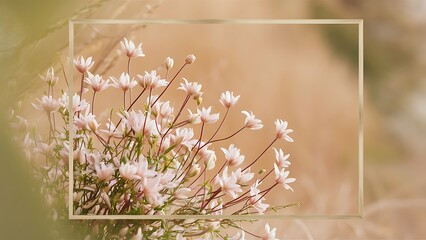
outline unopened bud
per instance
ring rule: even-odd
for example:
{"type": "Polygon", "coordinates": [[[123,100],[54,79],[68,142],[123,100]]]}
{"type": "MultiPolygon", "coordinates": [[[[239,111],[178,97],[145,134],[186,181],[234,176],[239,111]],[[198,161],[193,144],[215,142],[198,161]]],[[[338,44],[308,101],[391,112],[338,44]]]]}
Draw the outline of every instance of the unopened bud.
{"type": "Polygon", "coordinates": [[[186,64],[191,64],[195,61],[196,57],[192,54],[190,55],[188,55],[185,60],[186,64]]]}
{"type": "Polygon", "coordinates": [[[189,178],[191,178],[198,175],[200,172],[200,168],[199,164],[194,164],[191,168],[190,172],[189,173],[189,178]]]}
{"type": "Polygon", "coordinates": [[[174,60],[172,58],[168,57],[167,57],[165,61],[165,65],[167,70],[171,69],[172,68],[174,64],[174,60]]]}
{"type": "Polygon", "coordinates": [[[264,173],[266,170],[267,169],[263,169],[259,170],[258,175],[259,173],[259,175],[264,173]]]}

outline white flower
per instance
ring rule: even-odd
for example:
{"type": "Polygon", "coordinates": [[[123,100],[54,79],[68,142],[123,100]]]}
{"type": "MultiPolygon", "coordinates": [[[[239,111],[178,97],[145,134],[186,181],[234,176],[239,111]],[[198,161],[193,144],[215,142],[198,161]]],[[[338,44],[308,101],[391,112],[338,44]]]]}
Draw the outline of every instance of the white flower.
{"type": "Polygon", "coordinates": [[[165,61],[165,65],[167,70],[171,69],[172,68],[174,64],[174,60],[172,58],[168,57],[167,57],[165,61]]]}
{"type": "Polygon", "coordinates": [[[240,165],[243,161],[244,161],[245,157],[244,155],[240,155],[240,149],[237,148],[233,145],[235,144],[231,144],[228,149],[222,148],[221,149],[225,155],[225,159],[227,160],[227,165],[233,167],[240,165]]]}
{"type": "Polygon", "coordinates": [[[177,128],[175,134],[173,135],[171,135],[170,140],[173,145],[181,145],[185,146],[189,149],[193,147],[195,143],[193,142],[197,140],[194,140],[192,139],[194,135],[193,129],[191,128],[177,128]]]}
{"type": "Polygon", "coordinates": [[[119,169],[119,171],[122,177],[127,180],[137,179],[141,179],[140,178],[137,174],[136,176],[137,170],[138,170],[136,166],[135,166],[130,163],[126,163],[126,164],[121,163],[121,165],[119,169]]]}
{"type": "Polygon", "coordinates": [[[261,124],[261,120],[255,118],[255,116],[251,111],[250,113],[246,111],[242,111],[243,114],[246,115],[245,123],[245,127],[246,127],[253,130],[261,129],[263,126],[263,124],[261,124]]]}
{"type": "Polygon", "coordinates": [[[263,238],[262,236],[262,240],[279,240],[275,238],[276,232],[276,228],[270,229],[270,228],[269,224],[266,224],[265,227],[266,234],[263,238]]]}
{"type": "Polygon", "coordinates": [[[275,181],[280,184],[282,184],[284,188],[288,190],[289,189],[293,191],[294,191],[288,184],[293,182],[297,179],[293,178],[287,178],[289,174],[289,171],[285,171],[285,169],[283,169],[279,170],[278,166],[274,163],[275,181]]]}
{"type": "Polygon", "coordinates": [[[144,123],[145,116],[143,112],[139,110],[136,112],[133,110],[129,111],[131,112],[124,111],[123,115],[119,114],[118,115],[123,119],[123,123],[127,125],[128,127],[132,129],[136,132],[138,133],[141,132],[143,127],[144,123]]]}
{"type": "Polygon", "coordinates": [[[234,199],[238,197],[237,192],[242,192],[241,186],[238,183],[237,185],[237,180],[236,176],[232,175],[232,173],[229,177],[227,173],[228,169],[226,166],[224,169],[221,178],[220,176],[218,180],[222,191],[223,191],[234,199]]]}
{"type": "Polygon", "coordinates": [[[159,118],[159,120],[164,119],[164,118],[167,119],[173,114],[174,110],[170,105],[170,101],[166,101],[168,102],[158,102],[153,106],[152,111],[153,115],[159,118]]]}
{"type": "Polygon", "coordinates": [[[101,165],[95,165],[96,174],[100,181],[108,181],[112,176],[114,172],[114,168],[112,164],[105,165],[105,163],[103,162],[99,164],[101,165]]]}
{"type": "Polygon", "coordinates": [[[91,113],[89,108],[86,108],[86,111],[82,114],[74,116],[74,123],[77,128],[83,130],[89,129],[94,132],[96,132],[99,125],[96,120],[94,115],[91,113]]]}
{"type": "Polygon", "coordinates": [[[109,80],[103,80],[101,76],[97,74],[95,75],[91,74],[93,73],[88,72],[88,76],[85,80],[85,82],[89,85],[90,85],[93,90],[93,91],[98,92],[102,91],[108,88],[109,86],[109,80]]]}
{"type": "Polygon", "coordinates": [[[92,61],[92,57],[88,57],[85,61],[84,58],[81,56],[74,60],[74,64],[77,69],[80,73],[84,73],[92,68],[94,64],[94,61],[92,61]]]}
{"type": "Polygon", "coordinates": [[[139,227],[137,231],[137,234],[132,237],[131,240],[143,240],[143,236],[141,227],[139,227]]]}
{"type": "Polygon", "coordinates": [[[229,108],[235,105],[238,101],[240,97],[241,96],[236,96],[236,98],[233,94],[233,92],[226,91],[226,92],[221,94],[220,101],[221,104],[227,108],[229,108]]]}
{"type": "Polygon", "coordinates": [[[35,150],[35,151],[42,154],[46,156],[50,156],[54,153],[53,151],[55,147],[55,143],[52,143],[49,145],[45,143],[41,142],[39,142],[38,144],[37,142],[37,146],[35,150]]]}
{"type": "Polygon", "coordinates": [[[188,123],[193,124],[197,124],[201,122],[201,117],[199,113],[192,113],[191,110],[188,109],[189,113],[188,118],[188,123]]]}
{"type": "Polygon", "coordinates": [[[250,172],[250,168],[247,169],[243,171],[239,168],[235,171],[231,173],[237,178],[237,183],[241,185],[249,181],[253,178],[254,175],[255,174],[250,172]]]}
{"type": "Polygon", "coordinates": [[[168,83],[165,79],[161,79],[159,75],[157,77],[157,74],[155,70],[153,70],[149,73],[145,71],[145,75],[144,76],[140,75],[137,75],[137,81],[141,87],[146,88],[150,88],[152,89],[160,87],[167,86],[168,83]]]}
{"type": "MultiPolygon", "coordinates": [[[[84,110],[89,106],[88,102],[84,99],[80,101],[80,95],[76,93],[73,96],[72,100],[72,104],[73,112],[75,113],[84,110]]],[[[62,107],[68,109],[69,105],[69,97],[67,93],[65,91],[59,101],[62,107]]]]}
{"type": "Polygon", "coordinates": [[[195,61],[196,57],[192,54],[191,54],[187,56],[185,60],[186,64],[191,64],[195,61]]]}
{"type": "Polygon", "coordinates": [[[160,193],[160,191],[164,188],[162,184],[160,183],[161,179],[162,178],[158,175],[154,178],[143,178],[140,184],[140,190],[143,194],[143,195],[148,201],[148,202],[154,206],[162,205],[167,197],[160,193]]]}
{"type": "Polygon", "coordinates": [[[211,107],[210,107],[207,109],[203,107],[201,110],[197,109],[197,112],[200,116],[201,121],[205,123],[211,124],[219,120],[219,113],[215,114],[211,114],[211,107]]]}
{"type": "Polygon", "coordinates": [[[278,150],[274,148],[276,158],[278,165],[278,166],[280,169],[289,167],[291,164],[291,163],[288,159],[290,155],[291,154],[284,155],[284,154],[281,148],[278,150]]]}
{"type": "Polygon", "coordinates": [[[106,133],[108,137],[114,137],[118,138],[123,136],[123,134],[125,126],[124,124],[121,124],[121,129],[116,128],[115,124],[109,119],[109,121],[110,122],[106,123],[106,129],[104,130],[100,130],[100,132],[106,133]]]}
{"type": "Polygon", "coordinates": [[[142,155],[141,155],[137,164],[137,170],[136,174],[142,179],[143,178],[151,178],[157,175],[157,173],[153,170],[148,169],[148,162],[146,158],[142,155]]]}
{"type": "Polygon", "coordinates": [[[143,57],[145,56],[142,50],[142,43],[139,43],[139,44],[136,48],[134,42],[125,38],[123,39],[125,40],[120,42],[123,53],[125,53],[129,58],[134,57],[143,57]]]}
{"type": "Polygon", "coordinates": [[[60,105],[58,101],[51,96],[43,96],[41,100],[37,99],[36,99],[38,102],[38,104],[31,104],[38,110],[43,110],[47,113],[50,114],[55,111],[59,109],[60,105]]]}
{"type": "Polygon", "coordinates": [[[130,80],[130,78],[129,74],[123,72],[120,76],[118,80],[117,78],[111,76],[110,79],[111,79],[113,83],[112,86],[116,88],[119,88],[125,92],[130,89],[136,86],[137,84],[137,83],[134,79],[130,80]]]}
{"type": "Polygon", "coordinates": [[[174,197],[177,199],[187,199],[188,197],[188,195],[191,191],[191,189],[187,188],[181,188],[177,190],[176,190],[174,194],[174,197]]]}
{"type": "Polygon", "coordinates": [[[276,138],[279,139],[283,139],[289,142],[294,142],[294,141],[288,134],[294,131],[291,129],[287,129],[288,125],[287,121],[283,121],[279,119],[278,118],[275,122],[276,128],[276,138]]]}
{"type": "Polygon", "coordinates": [[[53,67],[50,67],[47,71],[46,75],[44,76],[40,75],[40,78],[46,82],[49,86],[54,86],[58,81],[58,77],[55,77],[55,75],[53,67]]]}
{"type": "Polygon", "coordinates": [[[196,82],[188,82],[187,79],[183,78],[183,79],[185,83],[180,83],[181,87],[177,88],[185,91],[190,97],[191,95],[194,99],[198,99],[204,93],[200,91],[202,86],[202,85],[196,82]]]}
{"type": "Polygon", "coordinates": [[[260,186],[259,180],[255,180],[257,181],[251,186],[250,191],[250,202],[253,206],[258,212],[260,214],[264,214],[264,213],[267,209],[269,206],[269,204],[262,203],[263,199],[264,200],[266,199],[260,195],[260,191],[258,188],[259,184],[260,186]]]}
{"type": "Polygon", "coordinates": [[[216,161],[217,157],[216,156],[215,151],[206,149],[207,148],[202,148],[199,153],[202,159],[204,159],[204,163],[206,167],[206,170],[210,170],[214,168],[215,166],[216,161]]]}

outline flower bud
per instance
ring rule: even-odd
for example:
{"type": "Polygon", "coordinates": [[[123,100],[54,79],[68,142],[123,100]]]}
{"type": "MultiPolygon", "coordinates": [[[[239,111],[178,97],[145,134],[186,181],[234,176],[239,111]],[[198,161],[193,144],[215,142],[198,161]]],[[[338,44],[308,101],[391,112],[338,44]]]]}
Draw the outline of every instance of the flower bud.
{"type": "Polygon", "coordinates": [[[191,168],[190,173],[189,171],[189,176],[187,177],[191,178],[198,175],[200,172],[200,168],[199,164],[194,164],[191,168]]]}
{"type": "Polygon", "coordinates": [[[174,64],[174,60],[172,58],[168,57],[167,57],[165,61],[165,65],[167,70],[171,69],[172,68],[174,64]]]}
{"type": "Polygon", "coordinates": [[[185,60],[186,64],[191,64],[195,61],[196,57],[192,54],[190,55],[188,55],[185,60]]]}

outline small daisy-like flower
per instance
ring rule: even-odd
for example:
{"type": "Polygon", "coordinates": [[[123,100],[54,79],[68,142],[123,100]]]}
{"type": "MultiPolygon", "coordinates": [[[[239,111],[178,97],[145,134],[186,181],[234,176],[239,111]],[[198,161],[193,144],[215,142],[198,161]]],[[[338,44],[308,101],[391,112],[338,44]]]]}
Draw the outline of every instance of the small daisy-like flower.
{"type": "Polygon", "coordinates": [[[278,166],[274,163],[275,181],[280,184],[283,185],[284,188],[288,190],[289,189],[293,191],[294,191],[288,184],[293,182],[297,179],[293,178],[288,178],[289,174],[289,171],[285,171],[285,169],[284,168],[280,170],[279,170],[278,166]]]}
{"type": "Polygon", "coordinates": [[[105,165],[103,162],[99,164],[101,165],[95,165],[96,174],[100,181],[108,181],[112,176],[114,172],[114,168],[112,164],[105,165]]]}
{"type": "Polygon", "coordinates": [[[228,176],[228,169],[226,166],[225,169],[224,168],[221,178],[220,176],[218,180],[222,191],[223,191],[234,199],[238,197],[237,192],[242,192],[241,186],[238,184],[237,183],[237,177],[231,174],[231,176],[228,176]]]}
{"type": "Polygon", "coordinates": [[[122,164],[124,163],[122,163],[119,169],[119,171],[122,177],[127,180],[138,179],[140,179],[141,178],[137,175],[136,175],[138,168],[132,164],[130,163],[122,164]]]}
{"type": "Polygon", "coordinates": [[[94,61],[92,61],[92,57],[88,57],[85,61],[84,58],[81,56],[74,60],[74,64],[76,68],[80,73],[84,73],[92,68],[94,64],[94,61]]]}
{"type": "Polygon", "coordinates": [[[258,179],[253,185],[252,185],[250,189],[250,193],[251,197],[250,198],[250,202],[253,206],[258,212],[259,214],[263,214],[267,209],[269,206],[269,204],[262,203],[263,199],[264,200],[266,199],[260,194],[260,190],[258,188],[260,184],[258,179]]]}
{"type": "Polygon", "coordinates": [[[225,155],[225,159],[227,160],[227,165],[233,167],[240,165],[243,161],[244,161],[245,157],[244,155],[240,155],[240,149],[237,148],[233,145],[235,144],[231,144],[228,149],[222,148],[221,149],[225,155]]]}
{"type": "Polygon", "coordinates": [[[178,199],[186,199],[188,198],[188,194],[192,191],[191,190],[190,188],[181,188],[177,190],[176,190],[174,194],[174,197],[178,199]]]}
{"type": "Polygon", "coordinates": [[[207,109],[203,107],[201,110],[197,109],[197,113],[200,114],[200,118],[202,122],[210,124],[214,123],[219,120],[219,113],[215,114],[211,114],[211,107],[210,107],[207,109]]]}
{"type": "Polygon", "coordinates": [[[266,223],[265,228],[266,234],[263,238],[262,236],[262,240],[277,240],[279,239],[275,238],[276,232],[276,228],[271,229],[268,223],[267,225],[266,223]]]}
{"type": "Polygon", "coordinates": [[[142,179],[143,178],[150,178],[155,177],[157,173],[153,170],[151,170],[147,167],[149,167],[147,159],[142,155],[141,155],[137,164],[137,170],[136,174],[142,179]]]}
{"type": "Polygon", "coordinates": [[[142,50],[142,43],[138,43],[140,44],[136,47],[133,41],[131,40],[127,40],[125,37],[123,42],[122,40],[120,43],[123,53],[124,53],[130,58],[135,57],[144,57],[145,55],[142,50]]]}
{"type": "Polygon", "coordinates": [[[55,77],[55,75],[53,67],[50,67],[47,71],[46,75],[44,76],[40,75],[40,78],[46,82],[49,86],[54,86],[58,81],[58,77],[55,77]]]}
{"type": "Polygon", "coordinates": [[[158,76],[155,70],[153,70],[149,73],[147,72],[146,71],[144,76],[140,75],[137,75],[137,81],[141,87],[142,86],[144,88],[150,88],[152,89],[160,87],[167,86],[168,82],[164,79],[161,79],[159,75],[158,76]]]}
{"type": "Polygon", "coordinates": [[[291,163],[288,159],[290,155],[291,154],[284,155],[284,154],[281,148],[278,150],[274,148],[276,158],[278,165],[278,166],[280,169],[289,167],[291,164],[291,163]]]}
{"type": "Polygon", "coordinates": [[[133,79],[130,80],[130,78],[129,74],[123,72],[120,76],[119,79],[115,79],[117,78],[111,76],[110,79],[111,79],[113,83],[112,86],[116,88],[119,88],[125,92],[130,89],[136,86],[137,84],[137,82],[133,79]]]}
{"type": "Polygon", "coordinates": [[[195,61],[196,57],[192,54],[191,54],[187,56],[185,60],[186,64],[191,64],[195,61]]]}
{"type": "Polygon", "coordinates": [[[247,169],[243,171],[239,168],[235,171],[231,173],[237,178],[237,183],[241,185],[246,183],[251,180],[254,176],[254,175],[255,174],[250,172],[250,168],[247,169]]]}
{"type": "Polygon", "coordinates": [[[187,94],[195,99],[198,99],[204,93],[200,91],[202,86],[202,85],[196,82],[188,82],[187,79],[183,78],[183,79],[185,83],[180,83],[181,87],[177,88],[186,92],[187,94]]]}
{"type": "Polygon", "coordinates": [[[229,108],[235,105],[238,101],[240,97],[239,95],[235,97],[233,94],[233,92],[226,91],[226,92],[221,94],[220,101],[221,104],[227,108],[229,108]]]}
{"type": "Polygon", "coordinates": [[[85,80],[85,82],[89,85],[90,85],[93,90],[93,91],[98,92],[102,91],[108,88],[109,86],[109,80],[103,80],[101,76],[97,74],[95,75],[91,74],[93,73],[88,72],[88,76],[85,80]]]}
{"type": "Polygon", "coordinates": [[[279,119],[278,118],[275,122],[276,128],[276,138],[279,139],[283,139],[289,142],[294,142],[294,141],[288,134],[294,131],[291,129],[287,129],[288,125],[288,123],[287,121],[283,121],[279,119]]]}
{"type": "Polygon", "coordinates": [[[246,111],[242,111],[243,114],[246,115],[245,123],[245,127],[246,127],[253,130],[257,130],[262,128],[263,126],[263,124],[261,124],[261,120],[255,118],[255,116],[251,111],[250,113],[246,111]]]}
{"type": "Polygon", "coordinates": [[[41,100],[37,99],[35,99],[39,102],[36,104],[33,103],[32,105],[38,110],[43,110],[47,113],[50,114],[54,112],[59,109],[60,105],[60,103],[55,99],[51,96],[43,96],[41,100]]]}
{"type": "Polygon", "coordinates": [[[188,109],[189,114],[188,117],[188,123],[193,124],[197,124],[201,122],[201,118],[200,114],[196,113],[192,113],[191,110],[188,109]]]}

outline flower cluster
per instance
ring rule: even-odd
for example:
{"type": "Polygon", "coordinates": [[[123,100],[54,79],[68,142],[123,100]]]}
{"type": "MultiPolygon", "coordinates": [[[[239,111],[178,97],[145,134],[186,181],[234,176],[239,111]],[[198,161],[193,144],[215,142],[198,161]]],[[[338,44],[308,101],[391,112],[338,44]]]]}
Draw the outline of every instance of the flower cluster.
{"type": "MultiPolygon", "coordinates": [[[[50,199],[60,196],[66,201],[66,190],[68,178],[68,161],[72,159],[74,168],[70,170],[74,176],[73,189],[73,213],[79,215],[181,215],[262,214],[273,209],[266,201],[266,195],[278,186],[294,191],[290,185],[295,179],[289,177],[289,154],[285,155],[282,149],[272,147],[280,140],[293,142],[287,122],[279,119],[275,121],[276,132],[264,150],[254,159],[247,159],[235,143],[223,147],[223,142],[246,130],[260,130],[264,125],[251,111],[241,111],[245,119],[241,123],[241,127],[223,137],[218,137],[229,111],[235,107],[241,97],[229,91],[223,92],[219,99],[226,112],[223,117],[210,106],[201,106],[202,84],[183,78],[177,90],[185,94],[181,101],[164,100],[163,94],[174,85],[183,69],[197,60],[193,54],[186,57],[180,70],[172,75],[174,60],[168,56],[164,64],[166,77],[162,78],[156,70],[130,75],[130,64],[132,59],[145,56],[142,50],[142,44],[137,45],[125,38],[121,43],[122,51],[128,60],[127,71],[117,76],[104,77],[90,71],[95,63],[91,57],[74,59],[74,66],[81,76],[80,91],[70,96],[65,91],[59,99],[54,98],[54,87],[58,80],[51,67],[42,78],[48,85],[48,93],[32,105],[47,115],[49,126],[49,136],[46,141],[27,134],[23,145],[29,157],[43,155],[46,161],[40,164],[40,176],[49,187],[44,191],[50,199]],[[110,88],[116,88],[123,95],[121,106],[106,122],[99,121],[95,113],[96,95],[110,88]],[[277,160],[269,164],[269,171],[252,170],[266,152],[273,149],[277,160]],[[269,177],[274,179],[274,185],[264,186],[264,180],[269,177]],[[213,135],[207,135],[206,128],[214,129],[213,135]],[[62,120],[63,128],[58,127],[58,119],[62,120]],[[132,90],[139,94],[132,98],[132,90]],[[74,141],[69,142],[70,133],[74,141]]],[[[223,219],[205,220],[188,220],[176,221],[151,220],[149,224],[142,225],[119,222],[103,231],[92,231],[91,236],[101,237],[108,233],[110,237],[140,239],[168,238],[187,239],[208,237],[232,239],[245,239],[246,235],[263,239],[275,239],[275,230],[266,225],[264,235],[256,234],[240,227],[233,221],[223,219]],[[232,237],[221,233],[221,228],[235,227],[242,230],[232,237]]],[[[99,223],[94,223],[99,229],[99,223]]]]}

